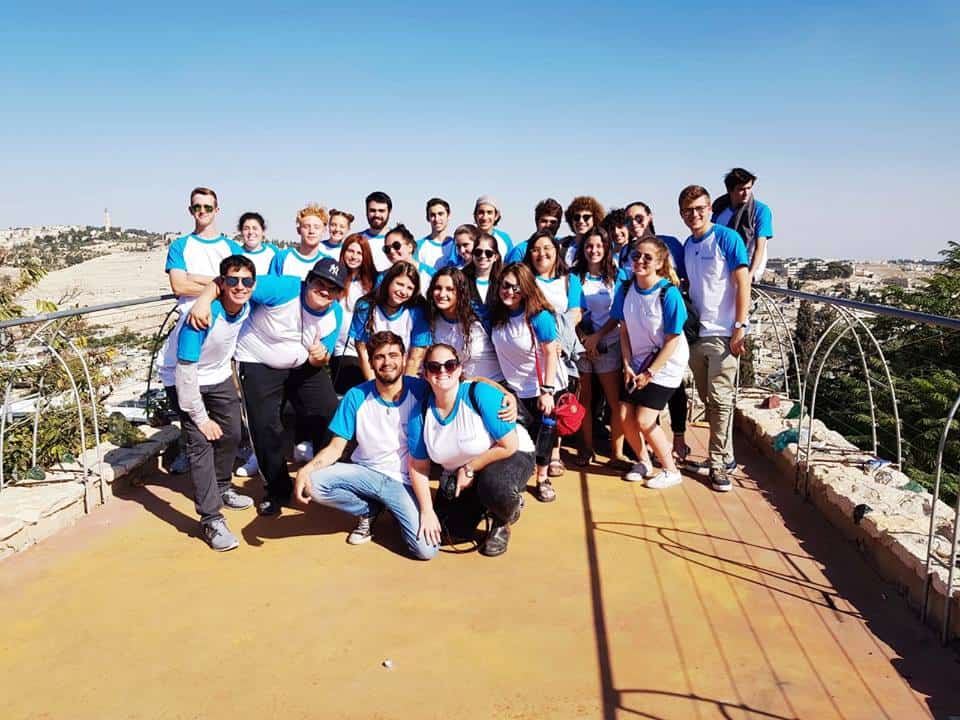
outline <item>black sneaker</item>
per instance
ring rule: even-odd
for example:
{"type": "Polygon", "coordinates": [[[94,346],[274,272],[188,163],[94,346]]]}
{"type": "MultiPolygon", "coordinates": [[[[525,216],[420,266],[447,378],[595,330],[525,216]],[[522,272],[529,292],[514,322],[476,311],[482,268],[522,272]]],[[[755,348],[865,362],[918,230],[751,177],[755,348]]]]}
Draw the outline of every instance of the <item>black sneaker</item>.
{"type": "Polygon", "coordinates": [[[485,556],[492,557],[501,555],[506,552],[511,533],[509,525],[504,524],[497,520],[493,520],[491,527],[486,537],[479,548],[479,553],[485,556]]]}
{"type": "Polygon", "coordinates": [[[713,468],[710,472],[709,476],[711,485],[714,490],[720,492],[728,492],[732,490],[732,483],[727,473],[727,469],[719,469],[713,468]]]}
{"type": "Polygon", "coordinates": [[[256,512],[260,516],[269,516],[280,515],[283,503],[279,498],[268,496],[257,504],[256,512]]]}

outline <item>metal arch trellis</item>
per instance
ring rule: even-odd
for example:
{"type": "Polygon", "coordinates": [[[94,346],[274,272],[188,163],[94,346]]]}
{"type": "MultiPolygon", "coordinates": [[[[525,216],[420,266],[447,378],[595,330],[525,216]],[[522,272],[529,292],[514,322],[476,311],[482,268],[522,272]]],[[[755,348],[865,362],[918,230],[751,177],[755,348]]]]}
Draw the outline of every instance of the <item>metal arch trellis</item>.
{"type": "MultiPolygon", "coordinates": [[[[935,480],[932,492],[929,529],[926,556],[924,596],[920,619],[926,622],[929,606],[929,596],[933,581],[933,573],[931,569],[933,557],[933,545],[936,523],[936,509],[942,477],[943,457],[949,432],[960,405],[960,395],[958,395],[946,419],[939,443],[938,448],[935,480]]],[[[960,495],[958,495],[954,512],[952,539],[941,631],[941,641],[945,646],[948,642],[952,591],[957,560],[958,544],[960,537],[960,495]]]]}
{"type": "Polygon", "coordinates": [[[792,357],[798,392],[802,386],[802,381],[794,336],[790,329],[785,317],[780,309],[770,296],[765,291],[755,287],[753,291],[765,306],[771,318],[771,324],[774,328],[780,352],[782,367],[784,374],[784,390],[787,397],[791,397],[788,377],[789,373],[788,355],[792,357]],[[787,346],[790,352],[784,352],[784,345],[777,322],[778,317],[782,326],[784,334],[788,340],[787,346]]]}
{"type": "Polygon", "coordinates": [[[153,373],[158,353],[162,344],[174,329],[179,319],[181,308],[178,302],[166,314],[158,327],[153,339],[151,350],[151,354],[147,372],[146,393],[149,399],[153,377],[153,373]],[[171,327],[167,328],[169,321],[175,314],[178,318],[171,327]]]}

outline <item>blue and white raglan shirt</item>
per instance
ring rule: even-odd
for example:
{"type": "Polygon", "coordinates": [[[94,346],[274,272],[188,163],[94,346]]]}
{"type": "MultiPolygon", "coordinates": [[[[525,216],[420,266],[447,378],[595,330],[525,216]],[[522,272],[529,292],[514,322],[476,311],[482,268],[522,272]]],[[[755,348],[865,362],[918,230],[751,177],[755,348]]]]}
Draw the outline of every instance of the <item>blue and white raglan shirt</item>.
{"type": "Polygon", "coordinates": [[[473,279],[481,303],[485,304],[487,301],[490,284],[490,278],[484,279],[477,277],[473,279]]]}
{"type": "Polygon", "coordinates": [[[503,263],[505,265],[517,262],[522,262],[526,254],[529,241],[524,241],[512,247],[506,256],[500,256],[504,258],[503,263]]]}
{"type": "Polygon", "coordinates": [[[252,311],[242,330],[237,344],[236,359],[242,362],[259,363],[275,369],[289,369],[298,367],[307,361],[309,347],[316,342],[323,344],[329,353],[333,355],[344,312],[339,303],[333,302],[325,311],[314,311],[308,307],[304,298],[304,284],[298,277],[269,275],[258,280],[251,296],[252,311]]]}
{"type": "Polygon", "coordinates": [[[349,333],[357,303],[364,294],[363,285],[359,278],[353,278],[347,288],[341,303],[343,314],[343,319],[337,340],[334,355],[341,356],[357,357],[355,343],[349,340],[349,333]]]}
{"type": "MultiPolygon", "coordinates": [[[[684,256],[684,248],[682,243],[675,236],[661,235],[655,236],[664,242],[670,252],[672,262],[677,275],[682,279],[686,279],[684,256]]],[[[631,243],[629,242],[620,248],[615,257],[615,263],[621,270],[625,277],[632,277],[632,261],[630,260],[631,248],[631,243]]]]}
{"type": "Polygon", "coordinates": [[[503,231],[495,227],[488,232],[497,242],[498,248],[501,258],[505,258],[512,249],[514,244],[510,235],[503,231]]]}
{"type": "Polygon", "coordinates": [[[749,267],[749,262],[744,243],[739,233],[719,224],[713,224],[708,232],[698,239],[691,235],[684,244],[684,255],[685,269],[689,282],[689,295],[700,316],[700,337],[729,337],[733,334],[736,317],[736,299],[737,289],[731,274],[740,267],[749,267]]]}
{"type": "MultiPolygon", "coordinates": [[[[772,212],[768,206],[754,198],[754,224],[756,238],[765,237],[769,239],[773,238],[772,212]]],[[[728,207],[713,218],[714,223],[728,227],[736,211],[733,207],[728,207]]],[[[767,252],[765,247],[764,253],[753,279],[758,281],[762,276],[767,264],[767,252]]],[[[756,247],[756,242],[754,238],[746,248],[748,259],[753,257],[756,247]]]]}
{"type": "MultiPolygon", "coordinates": [[[[617,278],[608,284],[600,277],[586,273],[582,281],[581,309],[583,310],[583,318],[591,323],[594,333],[604,326],[610,317],[610,311],[613,304],[618,282],[617,278]]],[[[616,326],[601,339],[609,347],[619,341],[619,328],[616,326]]]]}
{"type": "MultiPolygon", "coordinates": [[[[223,234],[216,238],[207,240],[192,233],[174,240],[168,248],[165,266],[165,271],[179,270],[192,274],[214,278],[219,276],[219,267],[222,260],[232,255],[243,253],[243,247],[223,234]]],[[[177,348],[179,333],[196,298],[189,296],[180,296],[177,300],[180,316],[175,327],[169,336],[161,352],[158,373],[164,386],[173,386],[175,382],[175,373],[177,362],[177,348]]]]}
{"type": "Polygon", "coordinates": [[[293,276],[303,280],[321,258],[326,257],[318,250],[310,257],[303,255],[292,247],[278,250],[270,269],[270,275],[293,276]]]}
{"type": "Polygon", "coordinates": [[[386,239],[386,234],[376,235],[372,234],[369,228],[361,233],[366,239],[370,248],[373,261],[375,267],[378,272],[383,272],[390,268],[392,264],[390,260],[383,251],[383,246],[386,239]]]}
{"type": "Polygon", "coordinates": [[[389,316],[381,306],[373,306],[367,301],[360,301],[355,310],[349,335],[355,342],[367,342],[370,337],[365,326],[370,313],[374,312],[372,333],[383,331],[391,331],[403,339],[405,348],[409,351],[412,347],[428,347],[431,343],[431,333],[428,321],[421,307],[402,307],[389,316]]]}
{"type": "MultiPolygon", "coordinates": [[[[543,344],[559,341],[559,330],[555,316],[547,310],[540,311],[527,322],[525,312],[523,308],[511,314],[505,324],[492,328],[491,336],[505,383],[522,399],[537,397],[541,394],[533,348],[534,344],[530,331],[531,325],[536,338],[536,346],[541,372],[547,371],[543,344]]],[[[567,388],[568,380],[563,362],[558,359],[555,378],[544,378],[543,384],[553,385],[559,390],[567,388]]]]}
{"type": "Polygon", "coordinates": [[[563,314],[572,309],[579,309],[581,304],[582,287],[579,276],[572,274],[562,275],[552,278],[536,275],[535,279],[541,291],[556,312],[563,314]]]}
{"type": "Polygon", "coordinates": [[[318,245],[318,252],[320,256],[329,258],[339,262],[342,248],[342,243],[339,244],[330,242],[329,239],[324,239],[318,245]]]}
{"type": "Polygon", "coordinates": [[[504,402],[504,393],[485,383],[477,383],[474,392],[478,407],[474,407],[469,398],[470,381],[461,382],[452,410],[446,417],[440,417],[432,394],[428,397],[426,413],[416,413],[411,415],[407,432],[409,455],[418,460],[431,460],[449,471],[454,471],[478,457],[511,431],[516,431],[518,435],[518,451],[533,453],[534,446],[526,430],[515,422],[505,422],[497,416],[504,402]]]}
{"type": "Polygon", "coordinates": [[[652,377],[652,382],[663,387],[677,387],[681,384],[689,359],[689,349],[683,329],[687,316],[681,292],[664,277],[650,289],[643,290],[633,281],[619,286],[609,315],[625,324],[630,342],[632,368],[636,371],[651,361],[664,345],[667,335],[679,335],[679,343],[666,364],[652,377]]]}
{"type": "Polygon", "coordinates": [[[387,476],[396,481],[410,484],[408,473],[408,444],[407,431],[411,416],[420,414],[426,396],[430,393],[429,386],[421,379],[402,375],[403,388],[398,399],[392,402],[384,400],[378,393],[375,380],[367,381],[349,390],[343,397],[329,425],[330,432],[348,441],[356,439],[357,446],[351,455],[351,461],[387,476]]]}
{"type": "Polygon", "coordinates": [[[501,382],[503,377],[492,341],[480,321],[474,321],[470,327],[469,339],[465,337],[459,320],[449,321],[438,312],[432,337],[432,343],[445,343],[456,350],[462,362],[464,376],[469,378],[482,377],[501,382]]]}
{"type": "Polygon", "coordinates": [[[456,254],[454,239],[450,236],[446,237],[443,241],[437,242],[428,235],[417,241],[414,256],[417,260],[430,268],[435,272],[440,266],[441,261],[448,256],[451,247],[456,254]]]}
{"type": "Polygon", "coordinates": [[[417,266],[420,283],[420,295],[426,298],[432,278],[436,271],[434,268],[424,262],[418,261],[415,258],[411,261],[417,266]]]}
{"type": "Polygon", "coordinates": [[[249,304],[245,304],[235,315],[228,314],[218,298],[211,305],[211,318],[208,328],[198,330],[185,323],[180,330],[177,349],[178,363],[175,373],[175,382],[180,406],[198,426],[209,419],[204,407],[201,394],[203,388],[217,385],[229,379],[232,374],[231,363],[243,323],[249,313],[249,304]]]}
{"type": "Polygon", "coordinates": [[[263,242],[258,249],[250,251],[243,246],[242,254],[253,262],[256,269],[256,274],[258,278],[269,274],[273,259],[279,250],[276,246],[270,243],[263,242]]]}

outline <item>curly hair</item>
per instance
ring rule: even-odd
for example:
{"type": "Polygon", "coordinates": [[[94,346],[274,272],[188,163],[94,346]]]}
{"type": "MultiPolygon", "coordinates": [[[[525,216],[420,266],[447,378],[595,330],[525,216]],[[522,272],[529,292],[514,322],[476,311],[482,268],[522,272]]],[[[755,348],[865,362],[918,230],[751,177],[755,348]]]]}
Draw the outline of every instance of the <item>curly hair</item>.
{"type": "Polygon", "coordinates": [[[601,203],[595,198],[591,196],[577,196],[571,201],[566,210],[564,216],[566,221],[572,232],[576,233],[574,222],[574,214],[586,211],[592,213],[594,225],[599,225],[605,215],[605,211],[601,203]]]}
{"type": "Polygon", "coordinates": [[[555,309],[545,297],[535,280],[533,273],[525,264],[517,262],[505,266],[498,277],[491,286],[489,308],[491,326],[496,327],[504,325],[509,321],[511,313],[500,298],[500,287],[505,276],[512,273],[516,278],[519,286],[526,319],[529,320],[543,310],[555,313],[555,309]]]}
{"type": "Polygon", "coordinates": [[[478,319],[473,309],[472,297],[468,287],[469,283],[463,271],[452,266],[447,266],[437,271],[432,277],[427,294],[427,313],[431,331],[435,331],[437,318],[443,314],[436,306],[433,296],[438,280],[443,277],[450,277],[456,297],[456,303],[454,311],[465,341],[469,340],[472,326],[478,319]]]}
{"type": "Polygon", "coordinates": [[[309,204],[297,212],[296,221],[298,227],[303,219],[309,216],[316,216],[321,220],[322,224],[326,225],[328,221],[329,217],[327,210],[322,206],[315,203],[309,203],[309,204]]]}
{"type": "Polygon", "coordinates": [[[585,247],[591,238],[597,237],[601,239],[604,252],[600,265],[600,276],[603,283],[608,286],[615,284],[618,271],[614,262],[610,236],[604,228],[598,226],[589,231],[577,248],[572,272],[580,277],[581,283],[585,280],[588,270],[588,262],[585,255],[585,247]]]}

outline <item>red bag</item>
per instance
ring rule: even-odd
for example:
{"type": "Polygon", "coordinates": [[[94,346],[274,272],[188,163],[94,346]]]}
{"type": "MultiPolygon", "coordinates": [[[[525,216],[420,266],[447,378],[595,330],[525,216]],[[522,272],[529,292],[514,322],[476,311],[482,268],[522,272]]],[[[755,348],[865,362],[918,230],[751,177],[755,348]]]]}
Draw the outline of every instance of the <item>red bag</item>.
{"type": "MultiPolygon", "coordinates": [[[[555,401],[553,416],[556,421],[557,432],[561,436],[568,436],[574,434],[579,430],[586,415],[586,409],[574,394],[569,392],[563,392],[555,401]]],[[[532,324],[528,321],[528,327],[531,335],[537,378],[540,385],[544,384],[537,348],[537,343],[532,324]]]]}

